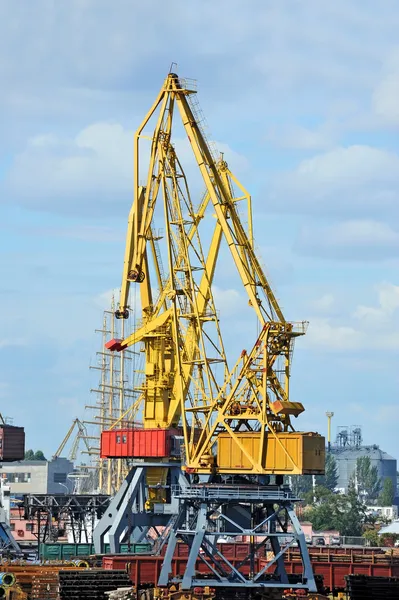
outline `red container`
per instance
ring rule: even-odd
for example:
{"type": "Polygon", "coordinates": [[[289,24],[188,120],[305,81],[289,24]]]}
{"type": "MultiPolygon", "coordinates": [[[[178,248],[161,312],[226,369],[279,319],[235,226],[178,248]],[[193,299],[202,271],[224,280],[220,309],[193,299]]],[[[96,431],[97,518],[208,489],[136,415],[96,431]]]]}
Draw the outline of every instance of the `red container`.
{"type": "Polygon", "coordinates": [[[100,454],[101,458],[140,458],[167,457],[171,455],[171,436],[177,433],[177,430],[159,429],[134,429],[116,429],[102,432],[101,437],[101,449],[100,454]]]}
{"type": "Polygon", "coordinates": [[[0,461],[18,461],[24,459],[25,451],[25,434],[24,429],[25,428],[2,424],[0,426],[0,461]]]}

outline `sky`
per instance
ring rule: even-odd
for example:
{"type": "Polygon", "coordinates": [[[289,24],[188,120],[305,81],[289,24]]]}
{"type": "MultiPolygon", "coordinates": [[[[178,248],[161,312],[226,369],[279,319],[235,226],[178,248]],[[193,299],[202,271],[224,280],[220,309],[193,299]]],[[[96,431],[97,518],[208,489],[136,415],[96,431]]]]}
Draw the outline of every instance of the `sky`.
{"type": "MultiPolygon", "coordinates": [[[[133,191],[132,157],[133,133],[155,98],[173,61],[180,76],[197,79],[200,103],[214,140],[235,174],[252,194],[256,244],[287,320],[309,320],[308,334],[297,341],[292,375],[291,400],[302,402],[307,410],[295,423],[296,429],[327,433],[326,411],[334,411],[333,426],[361,425],[365,443],[375,443],[397,458],[399,368],[399,140],[399,6],[396,0],[337,0],[333,2],[286,0],[189,0],[133,2],[129,0],[22,0],[0,3],[0,303],[0,412],[26,428],[27,446],[53,455],[75,416],[83,418],[95,380],[89,368],[101,348],[94,330],[101,327],[103,309],[108,308],[110,291],[120,286],[127,219],[133,191]]],[[[232,351],[253,343],[252,333],[238,321],[246,297],[236,278],[224,269],[215,291],[221,317],[228,325],[227,344],[232,351]]]]}

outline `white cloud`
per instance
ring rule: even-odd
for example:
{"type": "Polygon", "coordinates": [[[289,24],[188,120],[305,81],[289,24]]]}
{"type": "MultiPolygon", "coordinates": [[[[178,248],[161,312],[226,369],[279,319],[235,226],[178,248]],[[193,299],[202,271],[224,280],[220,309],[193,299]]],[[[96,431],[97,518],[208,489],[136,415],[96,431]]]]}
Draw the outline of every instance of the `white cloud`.
{"type": "Polygon", "coordinates": [[[336,140],[338,132],[333,129],[332,125],[324,124],[318,128],[310,129],[298,124],[293,124],[290,126],[285,125],[281,127],[272,126],[266,135],[266,139],[271,142],[274,146],[284,148],[306,150],[312,150],[325,149],[332,146],[336,140]]]}
{"type": "Polygon", "coordinates": [[[388,321],[391,319],[399,307],[399,286],[388,283],[384,283],[379,286],[378,291],[378,306],[374,307],[359,305],[356,309],[353,315],[356,319],[366,321],[370,324],[374,323],[378,326],[380,326],[381,322],[388,321]]]}
{"type": "Polygon", "coordinates": [[[368,306],[358,305],[351,314],[342,315],[338,317],[310,317],[309,329],[304,342],[304,347],[311,348],[317,348],[334,351],[373,350],[390,350],[395,351],[399,350],[399,330],[397,314],[399,307],[399,287],[389,283],[383,283],[377,289],[377,306],[368,306]]]}
{"type": "Polygon", "coordinates": [[[236,289],[222,289],[214,285],[212,288],[216,309],[220,314],[221,319],[237,316],[238,314],[242,314],[242,311],[248,308],[248,302],[242,294],[236,289]]]}
{"type": "Polygon", "coordinates": [[[329,312],[333,307],[335,303],[335,299],[333,295],[329,293],[327,293],[312,302],[311,305],[316,311],[323,312],[329,312]]]}
{"type": "Polygon", "coordinates": [[[346,221],[329,225],[322,225],[315,223],[311,226],[307,225],[302,228],[293,248],[300,254],[312,256],[318,258],[343,259],[352,259],[364,261],[371,260],[380,260],[399,256],[399,233],[393,229],[388,224],[368,219],[346,221]]]}
{"type": "Polygon", "coordinates": [[[271,192],[272,205],[276,210],[319,215],[360,216],[364,218],[371,215],[397,214],[399,203],[399,156],[395,153],[368,146],[355,145],[347,147],[339,147],[301,162],[295,170],[279,174],[275,179],[271,192]]]}
{"type": "MultiPolygon", "coordinates": [[[[3,201],[11,200],[31,208],[45,209],[53,212],[72,213],[91,215],[95,211],[96,217],[104,213],[120,214],[122,205],[126,215],[133,196],[133,141],[134,133],[124,128],[120,123],[94,123],[84,129],[73,139],[60,138],[54,135],[40,135],[30,139],[24,151],[17,155],[5,179],[3,201]]],[[[188,139],[172,138],[190,183],[190,174],[196,176],[194,187],[203,186],[188,139]]],[[[232,169],[242,171],[248,167],[248,162],[245,157],[233,151],[227,144],[217,143],[218,150],[225,153],[225,157],[232,169]]],[[[140,182],[146,182],[150,148],[148,143],[143,146],[140,158],[140,182]]],[[[86,238],[90,228],[86,226],[85,232],[86,238]]]]}
{"type": "Polygon", "coordinates": [[[132,145],[133,133],[126,130],[118,123],[97,123],[85,128],[72,140],[57,137],[53,135],[36,137],[30,140],[25,150],[16,157],[5,181],[5,186],[9,196],[29,207],[50,209],[55,212],[73,212],[89,208],[91,213],[96,206],[96,213],[101,212],[101,204],[109,203],[111,211],[116,212],[121,202],[128,204],[133,185],[132,166],[132,145]]]}
{"type": "Polygon", "coordinates": [[[326,318],[310,318],[309,328],[303,346],[308,347],[321,348],[325,350],[338,351],[346,351],[358,349],[362,345],[363,336],[361,332],[350,326],[339,325],[326,318]]]}
{"type": "Polygon", "coordinates": [[[94,297],[94,303],[100,308],[104,310],[110,310],[111,305],[113,300],[116,306],[119,299],[119,294],[120,290],[117,288],[113,289],[110,289],[103,292],[94,297]]]}

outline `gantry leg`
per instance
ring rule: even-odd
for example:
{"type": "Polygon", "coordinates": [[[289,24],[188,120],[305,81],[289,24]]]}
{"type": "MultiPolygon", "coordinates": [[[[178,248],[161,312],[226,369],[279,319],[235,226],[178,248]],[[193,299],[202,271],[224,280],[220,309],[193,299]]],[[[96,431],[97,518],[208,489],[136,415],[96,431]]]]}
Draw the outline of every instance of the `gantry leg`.
{"type": "Polygon", "coordinates": [[[138,499],[140,504],[139,492],[144,480],[144,468],[133,468],[128,474],[103,516],[97,525],[93,533],[93,539],[96,553],[100,554],[104,553],[104,537],[109,531],[110,549],[112,553],[118,553],[120,549],[120,537],[127,525],[131,525],[132,530],[134,527],[132,521],[132,506],[138,499]]]}

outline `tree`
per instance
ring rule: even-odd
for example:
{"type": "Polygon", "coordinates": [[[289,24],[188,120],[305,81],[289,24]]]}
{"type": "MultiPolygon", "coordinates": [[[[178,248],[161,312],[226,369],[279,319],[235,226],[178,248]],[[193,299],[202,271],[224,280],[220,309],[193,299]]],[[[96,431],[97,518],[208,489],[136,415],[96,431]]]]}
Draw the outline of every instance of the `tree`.
{"type": "Polygon", "coordinates": [[[381,506],[392,506],[394,499],[394,488],[392,480],[389,476],[384,479],[383,487],[378,501],[381,506]]]}
{"type": "Polygon", "coordinates": [[[307,493],[311,491],[313,486],[312,475],[294,475],[289,477],[287,482],[290,486],[294,494],[300,499],[307,495],[307,493]]]}
{"type": "Polygon", "coordinates": [[[46,459],[42,451],[40,450],[34,451],[31,449],[30,449],[25,452],[25,460],[46,460],[46,459]]]}
{"type": "Polygon", "coordinates": [[[364,523],[367,522],[366,507],[359,499],[357,491],[354,485],[349,485],[347,494],[343,497],[345,498],[344,509],[341,515],[340,527],[339,529],[342,536],[360,536],[362,533],[364,523]]]}
{"type": "Polygon", "coordinates": [[[46,458],[41,450],[37,450],[35,453],[34,458],[34,460],[46,460],[46,458]]]}
{"type": "Polygon", "coordinates": [[[335,491],[338,481],[337,463],[333,455],[329,451],[326,455],[325,464],[325,474],[316,477],[316,484],[325,487],[331,491],[335,491]]]}
{"type": "Polygon", "coordinates": [[[363,533],[363,537],[368,541],[369,541],[371,546],[374,547],[378,547],[380,544],[380,537],[378,533],[375,529],[369,529],[363,533]]]}
{"type": "Polygon", "coordinates": [[[373,500],[377,498],[381,487],[381,481],[378,476],[378,470],[376,466],[371,466],[371,461],[369,456],[358,457],[356,462],[355,473],[357,483],[358,493],[363,496],[367,497],[367,499],[373,500]]]}
{"type": "Polygon", "coordinates": [[[317,487],[315,492],[316,502],[307,512],[307,517],[312,523],[315,530],[338,530],[342,536],[359,536],[362,534],[363,526],[366,521],[365,505],[359,500],[355,489],[352,485],[346,495],[336,494],[325,488],[317,487]]]}

